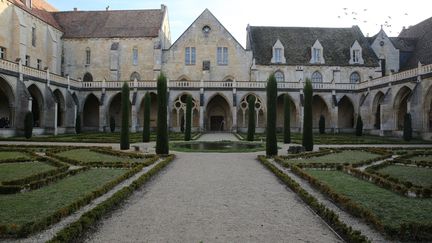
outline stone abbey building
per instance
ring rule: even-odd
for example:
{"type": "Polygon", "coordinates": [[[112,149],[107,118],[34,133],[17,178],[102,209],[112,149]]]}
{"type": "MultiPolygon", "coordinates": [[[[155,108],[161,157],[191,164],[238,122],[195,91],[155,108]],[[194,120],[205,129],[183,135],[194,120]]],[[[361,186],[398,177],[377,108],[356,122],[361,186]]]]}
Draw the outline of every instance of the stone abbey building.
{"type": "Polygon", "coordinates": [[[180,131],[184,125],[185,101],[187,93],[193,96],[193,126],[195,130],[210,131],[241,131],[247,128],[247,96],[256,96],[257,131],[264,131],[266,123],[266,81],[270,74],[274,74],[278,82],[277,126],[282,127],[282,95],[288,93],[291,99],[292,131],[301,131],[303,113],[303,88],[305,79],[311,79],[314,88],[313,105],[314,127],[318,126],[319,116],[324,115],[328,132],[351,132],[354,128],[357,115],[362,115],[365,131],[371,134],[400,136],[403,125],[403,118],[406,113],[412,114],[414,135],[431,140],[432,127],[432,17],[405,30],[397,37],[389,37],[382,29],[374,37],[365,37],[358,27],[344,28],[277,27],[247,26],[247,43],[245,49],[209,10],[205,10],[176,41],[171,40],[167,6],[162,5],[160,9],[115,11],[107,9],[102,11],[71,11],[61,12],[42,0],[0,0],[0,136],[12,136],[22,133],[25,113],[30,110],[34,116],[35,134],[54,134],[74,132],[75,119],[79,113],[84,130],[107,131],[112,116],[120,126],[121,86],[126,80],[131,88],[131,131],[142,130],[144,93],[150,92],[152,102],[151,125],[156,126],[156,78],[162,72],[167,76],[169,92],[169,126],[172,131],[180,131]]]}

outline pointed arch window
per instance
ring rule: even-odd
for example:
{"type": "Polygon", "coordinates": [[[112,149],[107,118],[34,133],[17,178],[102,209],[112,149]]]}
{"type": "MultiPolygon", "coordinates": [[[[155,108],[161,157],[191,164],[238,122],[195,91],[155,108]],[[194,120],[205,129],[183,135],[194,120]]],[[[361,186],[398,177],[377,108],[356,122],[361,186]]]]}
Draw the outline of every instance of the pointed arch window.
{"type": "Polygon", "coordinates": [[[361,81],[360,74],[357,72],[353,72],[350,76],[350,83],[359,83],[361,81]]]}
{"type": "Polygon", "coordinates": [[[279,71],[276,71],[274,74],[275,78],[277,82],[283,82],[285,81],[283,72],[279,71]]]}
{"type": "Polygon", "coordinates": [[[90,73],[86,72],[88,73],[85,73],[83,78],[83,82],[92,82],[93,81],[93,77],[90,73]]]}
{"type": "Polygon", "coordinates": [[[318,83],[322,83],[323,82],[323,78],[321,73],[319,71],[315,71],[312,75],[311,80],[312,78],[312,82],[318,83]]]}
{"type": "Polygon", "coordinates": [[[141,79],[140,74],[137,72],[133,72],[130,77],[130,81],[136,81],[134,80],[140,81],[141,79]]]}

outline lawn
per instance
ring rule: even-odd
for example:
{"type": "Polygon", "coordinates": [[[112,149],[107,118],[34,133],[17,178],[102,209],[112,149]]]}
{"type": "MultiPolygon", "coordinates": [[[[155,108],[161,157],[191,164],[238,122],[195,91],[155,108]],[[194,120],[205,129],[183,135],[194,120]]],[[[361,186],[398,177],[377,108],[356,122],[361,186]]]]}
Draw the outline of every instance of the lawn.
{"type": "Polygon", "coordinates": [[[432,224],[432,199],[407,198],[395,193],[377,186],[369,182],[364,181],[351,176],[343,172],[337,171],[329,171],[307,170],[307,173],[324,182],[337,192],[348,197],[355,202],[372,211],[378,218],[382,220],[383,224],[393,227],[399,227],[399,224],[412,222],[432,224]]]}
{"type": "Polygon", "coordinates": [[[21,179],[32,175],[37,174],[51,170],[56,168],[45,163],[39,162],[21,162],[17,163],[4,163],[0,164],[0,185],[2,181],[7,181],[21,179]]]}
{"type": "MultiPolygon", "coordinates": [[[[23,137],[0,138],[0,140],[11,141],[29,141],[52,142],[74,142],[103,143],[120,143],[120,133],[118,132],[113,133],[93,132],[87,132],[79,134],[66,134],[54,136],[33,136],[30,140],[23,137]]],[[[184,133],[179,133],[169,132],[169,139],[172,141],[180,141],[184,139],[184,133]]],[[[135,143],[142,142],[142,132],[136,133],[130,133],[130,142],[135,143]]],[[[156,133],[151,133],[151,141],[156,141],[156,133]]],[[[198,135],[198,133],[192,133],[192,137],[198,135]]]]}
{"type": "Polygon", "coordinates": [[[323,164],[330,163],[338,163],[342,164],[347,163],[353,164],[361,162],[367,160],[377,158],[383,155],[375,154],[370,152],[358,150],[342,150],[344,151],[328,154],[328,155],[306,158],[297,158],[286,160],[285,161],[289,163],[325,163],[323,164]]]}
{"type": "Polygon", "coordinates": [[[5,224],[12,224],[21,225],[25,223],[43,219],[43,218],[52,214],[59,209],[69,205],[78,199],[93,191],[123,174],[127,171],[124,169],[91,169],[86,171],[59,181],[58,182],[36,190],[17,194],[5,195],[0,195],[0,225],[5,224]]]}
{"type": "Polygon", "coordinates": [[[416,161],[425,161],[432,162],[432,155],[420,156],[422,155],[419,155],[415,156],[408,158],[409,160],[416,161]]]}
{"type": "Polygon", "coordinates": [[[26,159],[30,159],[30,156],[27,154],[22,152],[14,151],[0,151],[0,161],[6,160],[10,160],[14,159],[19,160],[26,159]]]}
{"type": "Polygon", "coordinates": [[[119,157],[107,154],[95,152],[90,150],[91,149],[72,149],[74,150],[70,150],[58,153],[56,155],[67,158],[79,161],[84,163],[95,162],[120,162],[118,163],[125,162],[141,162],[145,159],[136,159],[119,157]]]}
{"type": "Polygon", "coordinates": [[[407,181],[419,186],[428,187],[432,187],[432,168],[426,168],[411,166],[390,165],[377,171],[383,174],[387,174],[393,177],[403,181],[407,181]]]}

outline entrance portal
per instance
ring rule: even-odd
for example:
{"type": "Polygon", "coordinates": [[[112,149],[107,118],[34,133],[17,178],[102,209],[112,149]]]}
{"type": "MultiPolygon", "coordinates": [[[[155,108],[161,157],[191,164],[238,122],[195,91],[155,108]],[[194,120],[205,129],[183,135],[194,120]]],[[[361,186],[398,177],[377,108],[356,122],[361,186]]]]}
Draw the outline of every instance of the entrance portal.
{"type": "Polygon", "coordinates": [[[212,131],[230,131],[232,127],[232,114],[229,103],[227,101],[223,96],[218,94],[211,98],[207,104],[206,111],[206,129],[212,131]]]}
{"type": "Polygon", "coordinates": [[[224,123],[224,117],[222,116],[211,116],[210,121],[210,130],[213,131],[223,131],[225,130],[224,123]]]}

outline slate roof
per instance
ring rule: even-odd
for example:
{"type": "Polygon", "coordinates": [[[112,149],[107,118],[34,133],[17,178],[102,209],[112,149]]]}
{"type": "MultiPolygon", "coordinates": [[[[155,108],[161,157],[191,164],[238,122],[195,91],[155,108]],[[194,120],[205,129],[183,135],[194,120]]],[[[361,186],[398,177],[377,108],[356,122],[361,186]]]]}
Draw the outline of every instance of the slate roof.
{"type": "Polygon", "coordinates": [[[28,8],[25,4],[25,0],[21,1],[22,0],[9,0],[10,2],[32,15],[40,19],[50,25],[59,30],[62,30],[60,26],[57,22],[53,15],[53,12],[59,11],[58,10],[48,3],[43,0],[32,0],[32,8],[28,8]]]}
{"type": "Polygon", "coordinates": [[[432,18],[429,18],[416,25],[410,27],[406,29],[403,29],[398,38],[405,38],[416,39],[416,47],[414,52],[407,62],[406,66],[402,67],[404,69],[408,69],[417,67],[419,61],[424,65],[428,64],[432,64],[432,18]]]}
{"type": "Polygon", "coordinates": [[[160,9],[155,9],[153,10],[120,10],[98,11],[76,11],[58,12],[54,13],[54,16],[64,31],[64,38],[112,38],[121,37],[125,38],[144,37],[157,37],[163,21],[164,11],[160,9]]]}
{"type": "Polygon", "coordinates": [[[397,49],[403,52],[414,52],[416,48],[417,40],[416,38],[397,37],[389,37],[390,41],[392,42],[396,49],[397,49]]]}
{"type": "Polygon", "coordinates": [[[326,28],[304,27],[269,27],[251,26],[249,32],[249,40],[250,46],[248,46],[252,51],[257,65],[271,65],[272,49],[278,38],[284,46],[286,60],[288,65],[310,65],[311,53],[311,48],[317,39],[318,39],[324,49],[324,53],[325,65],[329,65],[344,66],[349,65],[350,55],[350,49],[353,43],[357,40],[362,47],[362,52],[365,66],[378,66],[378,59],[368,43],[368,41],[357,26],[350,28],[326,28]]]}

